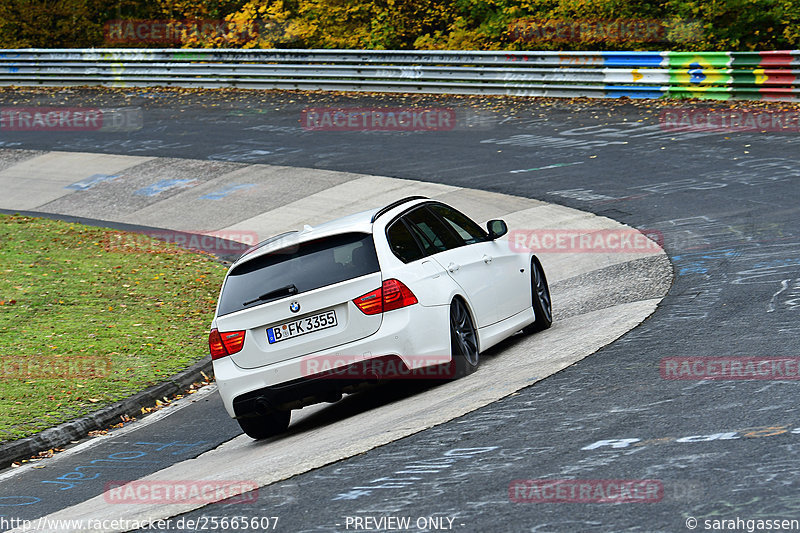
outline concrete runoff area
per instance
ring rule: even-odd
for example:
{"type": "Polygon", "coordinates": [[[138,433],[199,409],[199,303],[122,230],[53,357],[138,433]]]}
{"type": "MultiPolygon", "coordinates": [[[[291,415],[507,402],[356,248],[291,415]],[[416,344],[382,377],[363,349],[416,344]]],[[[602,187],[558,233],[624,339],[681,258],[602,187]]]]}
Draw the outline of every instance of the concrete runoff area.
{"type": "Polygon", "coordinates": [[[0,170],[0,186],[4,192],[0,202],[0,208],[9,209],[32,210],[40,208],[49,202],[76,192],[68,187],[97,174],[115,175],[122,171],[143,163],[151,159],[146,157],[58,152],[49,152],[10,165],[0,170]]]}

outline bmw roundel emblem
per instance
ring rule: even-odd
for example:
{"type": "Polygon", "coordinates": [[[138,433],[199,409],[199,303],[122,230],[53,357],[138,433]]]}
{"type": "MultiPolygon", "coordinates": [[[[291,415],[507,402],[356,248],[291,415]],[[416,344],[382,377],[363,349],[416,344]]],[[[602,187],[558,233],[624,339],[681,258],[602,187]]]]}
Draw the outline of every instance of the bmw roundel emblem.
{"type": "Polygon", "coordinates": [[[291,312],[295,313],[299,311],[300,309],[300,304],[297,302],[295,301],[291,303],[290,304],[289,308],[291,312]]]}

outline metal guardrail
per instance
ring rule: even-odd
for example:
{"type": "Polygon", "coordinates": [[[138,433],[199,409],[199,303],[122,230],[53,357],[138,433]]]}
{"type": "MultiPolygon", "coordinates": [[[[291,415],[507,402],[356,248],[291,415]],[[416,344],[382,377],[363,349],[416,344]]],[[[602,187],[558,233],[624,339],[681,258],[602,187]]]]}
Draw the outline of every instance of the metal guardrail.
{"type": "Polygon", "coordinates": [[[210,88],[231,87],[266,89],[285,89],[571,97],[624,97],[637,98],[692,97],[716,99],[745,99],[798,100],[800,94],[800,51],[738,52],[666,52],[430,51],[176,49],[0,49],[0,86],[94,86],[127,87],[166,86],[210,88]]]}

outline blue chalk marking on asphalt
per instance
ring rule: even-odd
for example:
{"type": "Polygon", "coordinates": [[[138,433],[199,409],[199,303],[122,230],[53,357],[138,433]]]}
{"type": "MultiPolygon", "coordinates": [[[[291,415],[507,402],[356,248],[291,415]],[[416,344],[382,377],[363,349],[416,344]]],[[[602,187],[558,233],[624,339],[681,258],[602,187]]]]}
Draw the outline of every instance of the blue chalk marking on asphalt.
{"type": "Polygon", "coordinates": [[[183,453],[187,453],[187,450],[207,443],[210,441],[199,441],[192,443],[185,443],[181,441],[173,441],[168,443],[156,442],[135,442],[134,445],[148,445],[157,446],[156,451],[162,451],[163,449],[172,447],[185,448],[182,450],[170,452],[173,455],[178,455],[183,453]]]}
{"type": "Polygon", "coordinates": [[[800,265],[800,258],[786,258],[782,259],[777,259],[768,261],[764,261],[756,263],[751,268],[773,268],[787,266],[791,266],[800,265]]]}
{"type": "Polygon", "coordinates": [[[241,184],[237,185],[232,185],[217,191],[206,194],[200,197],[200,199],[219,200],[224,198],[230,194],[238,190],[242,190],[251,188],[255,186],[255,184],[241,184]]]}
{"type": "Polygon", "coordinates": [[[120,177],[120,175],[94,174],[85,179],[72,184],[65,187],[66,189],[79,190],[81,191],[90,189],[99,183],[107,181],[111,181],[120,177]]]}
{"type": "Polygon", "coordinates": [[[42,500],[40,498],[32,496],[7,496],[5,497],[0,497],[0,507],[18,506],[29,505],[37,503],[42,500]]]}
{"type": "Polygon", "coordinates": [[[134,194],[144,196],[155,196],[165,191],[176,188],[187,188],[195,185],[197,180],[191,179],[168,179],[166,180],[162,180],[150,186],[135,191],[134,194]]]}
{"type": "Polygon", "coordinates": [[[562,167],[576,165],[585,163],[582,161],[577,162],[567,163],[559,163],[546,166],[527,169],[515,170],[509,172],[511,173],[521,173],[534,171],[562,167]]]}
{"type": "Polygon", "coordinates": [[[709,262],[706,260],[716,260],[725,259],[729,257],[736,257],[739,255],[734,249],[723,249],[716,250],[675,255],[671,258],[678,268],[677,274],[680,276],[692,274],[706,274],[709,270],[709,262]]]}
{"type": "Polygon", "coordinates": [[[146,446],[153,446],[157,448],[148,452],[137,450],[122,451],[110,454],[104,459],[89,460],[89,464],[80,466],[52,480],[44,480],[40,483],[52,485],[67,485],[58,487],[58,490],[70,490],[84,482],[91,481],[113,474],[103,471],[95,473],[91,476],[82,472],[82,469],[97,468],[110,468],[114,470],[122,468],[137,468],[142,464],[158,464],[159,460],[138,460],[142,457],[147,456],[154,452],[160,452],[167,448],[175,447],[183,450],[167,452],[176,455],[187,452],[191,449],[204,444],[209,441],[199,441],[191,443],[180,441],[165,442],[136,442],[135,445],[146,446]],[[112,463],[112,465],[98,465],[94,463],[112,463]]]}

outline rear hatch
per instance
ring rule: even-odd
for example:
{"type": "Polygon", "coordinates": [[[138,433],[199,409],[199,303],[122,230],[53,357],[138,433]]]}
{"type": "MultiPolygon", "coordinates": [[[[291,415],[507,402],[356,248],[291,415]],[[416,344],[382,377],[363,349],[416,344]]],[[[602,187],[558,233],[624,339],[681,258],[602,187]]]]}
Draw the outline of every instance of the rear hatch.
{"type": "MultiPolygon", "coordinates": [[[[230,356],[237,365],[244,368],[254,368],[342,345],[371,335],[379,329],[383,315],[365,315],[351,301],[381,286],[381,276],[372,236],[366,233],[346,233],[311,240],[259,256],[235,266],[227,275],[220,297],[217,324],[221,332],[246,330],[246,338],[243,350],[230,356]]],[[[340,354],[357,357],[361,354],[340,354]]]]}

